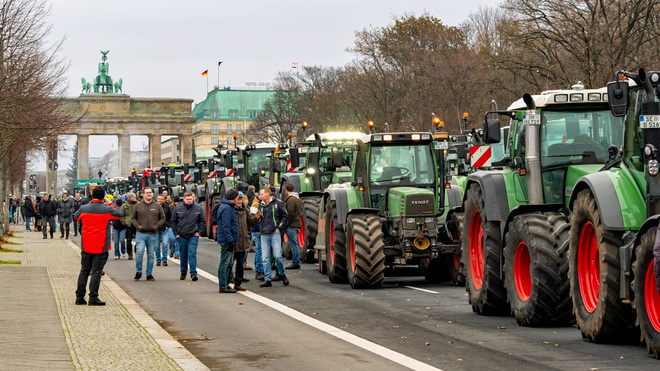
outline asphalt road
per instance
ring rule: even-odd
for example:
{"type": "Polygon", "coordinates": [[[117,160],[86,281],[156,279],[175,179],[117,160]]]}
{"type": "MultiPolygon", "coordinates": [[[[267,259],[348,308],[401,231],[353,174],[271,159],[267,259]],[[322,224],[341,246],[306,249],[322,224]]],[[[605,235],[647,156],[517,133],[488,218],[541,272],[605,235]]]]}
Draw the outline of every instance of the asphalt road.
{"type": "MultiPolygon", "coordinates": [[[[287,272],[291,284],[286,287],[275,281],[272,288],[260,288],[253,271],[246,272],[251,281],[243,284],[248,290],[337,329],[323,332],[241,294],[219,294],[217,284],[203,277],[197,282],[179,280],[179,265],[171,261],[168,267],[154,267],[155,282],[133,281],[135,261],[109,260],[105,271],[161,325],[210,368],[219,370],[258,369],[342,370],[381,369],[391,370],[421,367],[405,362],[397,363],[378,354],[386,354],[382,349],[371,352],[331,335],[348,333],[442,370],[551,370],[657,370],[660,365],[641,345],[608,345],[586,343],[575,327],[535,328],[517,326],[513,318],[480,316],[472,313],[464,288],[443,284],[429,284],[420,276],[408,276],[413,270],[397,270],[386,280],[383,288],[375,290],[354,290],[349,286],[329,283],[327,276],[319,274],[316,264],[303,265],[301,270],[287,272]]],[[[216,276],[219,259],[219,245],[202,237],[198,252],[198,268],[216,276]]],[[[253,267],[253,254],[249,255],[249,263],[253,267]]]]}

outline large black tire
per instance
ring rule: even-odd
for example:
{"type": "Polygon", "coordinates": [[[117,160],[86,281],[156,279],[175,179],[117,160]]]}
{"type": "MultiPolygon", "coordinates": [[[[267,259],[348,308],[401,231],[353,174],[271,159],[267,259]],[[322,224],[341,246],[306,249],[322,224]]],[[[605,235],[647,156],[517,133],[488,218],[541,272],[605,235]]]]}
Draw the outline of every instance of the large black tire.
{"type": "Polygon", "coordinates": [[[326,231],[325,235],[326,243],[326,267],[329,280],[334,283],[347,283],[346,241],[346,235],[343,226],[335,223],[336,217],[336,209],[335,202],[328,199],[326,208],[327,212],[326,217],[326,231]]]}
{"type": "Polygon", "coordinates": [[[448,231],[453,242],[459,244],[459,255],[448,254],[445,257],[446,269],[448,269],[449,279],[457,286],[465,286],[465,265],[462,259],[462,246],[461,246],[463,227],[463,222],[464,214],[461,212],[453,213],[448,224],[448,231]]]}
{"type": "Polygon", "coordinates": [[[569,274],[570,290],[577,324],[584,338],[591,342],[623,342],[637,333],[634,327],[634,312],[630,305],[623,304],[619,297],[620,287],[620,272],[619,247],[623,245],[620,232],[608,231],[602,226],[599,210],[591,190],[583,190],[578,194],[573,206],[573,212],[569,234],[569,274]]]}
{"type": "Polygon", "coordinates": [[[657,229],[653,227],[641,236],[639,245],[635,247],[635,261],[632,266],[633,278],[631,285],[634,295],[633,306],[636,312],[636,325],[639,326],[641,334],[640,338],[646,345],[648,352],[655,355],[656,359],[660,359],[660,294],[655,279],[653,266],[654,262],[653,248],[655,241],[657,229]]]}
{"type": "Polygon", "coordinates": [[[371,214],[365,214],[361,215],[349,215],[347,223],[349,246],[348,260],[347,264],[348,268],[348,281],[352,288],[357,289],[372,289],[381,287],[385,277],[385,259],[382,226],[379,216],[371,214]]]}
{"type": "Polygon", "coordinates": [[[516,216],[511,223],[506,238],[506,245],[504,251],[504,270],[505,284],[512,313],[520,325],[535,326],[566,325],[572,318],[572,308],[567,277],[568,263],[565,248],[568,243],[568,230],[570,226],[565,215],[553,212],[525,214],[516,216]]]}
{"type": "Polygon", "coordinates": [[[466,280],[466,288],[473,311],[482,315],[509,315],[510,311],[506,298],[506,290],[500,274],[500,264],[502,257],[502,251],[499,222],[486,220],[484,195],[480,186],[473,183],[467,191],[467,196],[464,209],[465,219],[462,237],[462,260],[465,264],[466,280]]]}
{"type": "Polygon", "coordinates": [[[318,232],[319,209],[323,198],[322,196],[312,196],[308,197],[304,197],[302,200],[303,223],[305,239],[302,247],[302,251],[305,251],[305,262],[313,262],[314,252],[314,248],[316,244],[316,239],[318,232]],[[311,260],[307,259],[309,251],[312,258],[311,260]]]}

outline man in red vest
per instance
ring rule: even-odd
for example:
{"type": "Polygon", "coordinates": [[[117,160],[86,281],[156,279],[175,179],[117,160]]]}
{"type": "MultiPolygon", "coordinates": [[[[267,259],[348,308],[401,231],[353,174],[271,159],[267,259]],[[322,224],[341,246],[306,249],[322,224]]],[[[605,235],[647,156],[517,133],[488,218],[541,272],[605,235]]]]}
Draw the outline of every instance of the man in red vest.
{"type": "Polygon", "coordinates": [[[120,219],[124,214],[110,200],[105,197],[105,191],[100,187],[96,187],[92,192],[92,201],[80,207],[74,217],[76,222],[82,222],[81,245],[81,266],[76,293],[76,305],[86,305],[85,297],[87,281],[91,271],[91,279],[89,285],[89,306],[102,306],[106,304],[98,299],[98,292],[104,266],[107,261],[111,238],[111,221],[120,219]]]}

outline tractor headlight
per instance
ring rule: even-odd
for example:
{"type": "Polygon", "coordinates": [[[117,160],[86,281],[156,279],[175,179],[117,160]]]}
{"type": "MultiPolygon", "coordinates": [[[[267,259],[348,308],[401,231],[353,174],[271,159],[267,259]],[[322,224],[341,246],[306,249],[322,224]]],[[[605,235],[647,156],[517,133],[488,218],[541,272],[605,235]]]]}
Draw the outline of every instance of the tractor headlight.
{"type": "Polygon", "coordinates": [[[309,175],[313,175],[315,172],[316,171],[312,168],[308,168],[307,170],[306,168],[306,173],[309,175]]]}
{"type": "Polygon", "coordinates": [[[433,223],[434,222],[434,218],[432,217],[426,217],[424,221],[426,224],[431,223],[433,223]]]}
{"type": "Polygon", "coordinates": [[[406,218],[406,223],[409,224],[415,224],[415,218],[406,218]]]}
{"type": "Polygon", "coordinates": [[[659,160],[654,159],[650,159],[647,164],[648,170],[649,175],[654,176],[655,176],[658,174],[660,167],[658,161],[659,160]]]}

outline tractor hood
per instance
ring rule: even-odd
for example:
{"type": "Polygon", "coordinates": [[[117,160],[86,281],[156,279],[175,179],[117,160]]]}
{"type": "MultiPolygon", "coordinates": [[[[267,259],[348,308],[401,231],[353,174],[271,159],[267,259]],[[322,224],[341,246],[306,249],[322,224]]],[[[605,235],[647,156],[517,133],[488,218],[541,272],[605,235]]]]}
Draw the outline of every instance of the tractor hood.
{"type": "Polygon", "coordinates": [[[389,190],[388,195],[388,210],[392,218],[415,216],[431,216],[435,215],[436,207],[435,197],[433,191],[428,189],[423,189],[411,187],[394,187],[389,190]]]}

